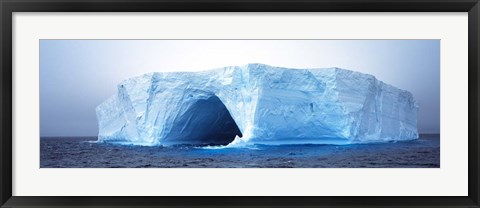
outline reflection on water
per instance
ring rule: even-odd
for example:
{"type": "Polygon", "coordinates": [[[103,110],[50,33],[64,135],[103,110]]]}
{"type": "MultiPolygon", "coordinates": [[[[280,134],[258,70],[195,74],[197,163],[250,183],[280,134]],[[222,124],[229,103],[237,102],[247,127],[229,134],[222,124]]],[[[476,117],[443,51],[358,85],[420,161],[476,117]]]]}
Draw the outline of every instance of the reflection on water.
{"type": "Polygon", "coordinates": [[[366,144],[338,145],[282,145],[278,146],[258,145],[242,148],[196,147],[192,146],[158,147],[132,146],[115,144],[95,143],[96,137],[72,138],[41,138],[41,159],[40,164],[41,168],[436,168],[440,167],[440,135],[421,135],[419,140],[401,142],[366,144]]]}

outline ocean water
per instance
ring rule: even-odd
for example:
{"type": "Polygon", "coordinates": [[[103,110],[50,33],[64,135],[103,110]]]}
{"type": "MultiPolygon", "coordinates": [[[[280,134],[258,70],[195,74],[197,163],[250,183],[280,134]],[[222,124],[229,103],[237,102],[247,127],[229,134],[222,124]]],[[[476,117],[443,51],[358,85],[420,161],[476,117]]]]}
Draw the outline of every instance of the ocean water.
{"type": "Polygon", "coordinates": [[[257,145],[246,148],[218,148],[187,146],[163,147],[152,147],[99,143],[95,143],[97,137],[40,137],[40,168],[47,168],[440,168],[440,134],[423,134],[418,140],[398,142],[363,144],[337,145],[281,145],[277,146],[257,145]]]}

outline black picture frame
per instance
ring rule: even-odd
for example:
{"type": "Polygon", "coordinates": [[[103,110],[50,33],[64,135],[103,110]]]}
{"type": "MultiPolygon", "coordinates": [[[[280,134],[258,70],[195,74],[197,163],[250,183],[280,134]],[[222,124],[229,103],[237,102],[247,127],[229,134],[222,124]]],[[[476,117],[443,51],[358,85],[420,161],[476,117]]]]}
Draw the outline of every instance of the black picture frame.
{"type": "Polygon", "coordinates": [[[0,60],[1,66],[0,114],[2,124],[0,130],[0,204],[4,207],[142,207],[226,207],[230,206],[239,207],[370,207],[374,206],[387,207],[480,207],[479,198],[479,131],[478,120],[479,110],[478,106],[479,80],[479,15],[480,9],[479,0],[338,0],[334,1],[330,0],[83,0],[0,0],[1,22],[0,60]],[[468,196],[402,197],[382,197],[378,196],[364,197],[297,197],[277,197],[239,196],[218,197],[214,196],[204,197],[191,196],[179,197],[93,197],[89,196],[67,197],[56,197],[12,196],[12,118],[12,37],[12,12],[468,12],[468,110],[469,116],[468,137],[468,196]]]}

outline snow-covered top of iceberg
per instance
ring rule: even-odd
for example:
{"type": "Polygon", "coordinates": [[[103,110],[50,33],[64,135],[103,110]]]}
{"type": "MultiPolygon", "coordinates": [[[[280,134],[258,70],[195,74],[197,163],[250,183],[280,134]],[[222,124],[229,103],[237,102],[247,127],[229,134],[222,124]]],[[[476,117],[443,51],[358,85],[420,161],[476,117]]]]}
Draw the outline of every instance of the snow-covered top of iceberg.
{"type": "Polygon", "coordinates": [[[197,72],[155,72],[131,78],[121,82],[118,86],[118,93],[99,105],[96,110],[99,126],[99,141],[112,142],[120,142],[143,145],[198,144],[228,144],[251,143],[274,144],[299,143],[347,143],[414,139],[418,138],[417,125],[418,106],[410,92],[402,90],[378,80],[374,76],[339,68],[301,69],[292,69],[259,64],[249,64],[244,66],[233,66],[197,72]]]}

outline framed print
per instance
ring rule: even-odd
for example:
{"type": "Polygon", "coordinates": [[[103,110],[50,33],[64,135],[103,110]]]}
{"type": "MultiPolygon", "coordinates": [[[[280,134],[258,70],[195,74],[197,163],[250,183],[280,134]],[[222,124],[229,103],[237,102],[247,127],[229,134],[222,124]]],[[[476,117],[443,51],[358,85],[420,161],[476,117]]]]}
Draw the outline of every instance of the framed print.
{"type": "Polygon", "coordinates": [[[389,206],[411,207],[428,206],[478,207],[478,85],[478,1],[438,1],[386,2],[364,1],[256,1],[192,1],[172,2],[159,0],[136,2],[128,1],[36,1],[2,1],[1,148],[1,207],[99,206],[150,207],[186,206],[242,206],[287,207],[310,206],[326,207],[389,206]]]}

